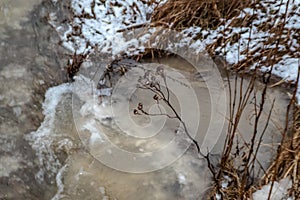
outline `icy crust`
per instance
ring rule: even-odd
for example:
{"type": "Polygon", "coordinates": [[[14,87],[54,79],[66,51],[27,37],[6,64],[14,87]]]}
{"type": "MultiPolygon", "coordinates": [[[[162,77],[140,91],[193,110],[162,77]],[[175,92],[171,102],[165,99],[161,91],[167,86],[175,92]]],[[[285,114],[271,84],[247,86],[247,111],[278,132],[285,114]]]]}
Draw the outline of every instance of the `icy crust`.
{"type": "MultiPolygon", "coordinates": [[[[58,86],[48,89],[45,95],[45,100],[43,104],[43,113],[45,117],[44,120],[38,130],[27,135],[26,138],[36,152],[38,159],[40,167],[39,171],[36,175],[36,179],[40,182],[44,181],[45,176],[52,177],[56,175],[58,171],[62,166],[54,152],[52,145],[55,138],[55,134],[53,130],[54,126],[54,122],[56,114],[56,107],[65,93],[71,93],[73,87],[69,84],[63,84],[58,86]]],[[[72,141],[67,139],[63,139],[65,140],[61,140],[59,148],[63,148],[63,146],[72,146],[72,141]]]]}

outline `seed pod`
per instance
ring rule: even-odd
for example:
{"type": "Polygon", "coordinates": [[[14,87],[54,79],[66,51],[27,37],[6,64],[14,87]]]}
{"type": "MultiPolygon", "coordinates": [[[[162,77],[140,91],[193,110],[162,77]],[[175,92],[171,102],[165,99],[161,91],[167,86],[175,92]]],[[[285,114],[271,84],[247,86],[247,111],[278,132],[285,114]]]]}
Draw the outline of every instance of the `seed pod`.
{"type": "Polygon", "coordinates": [[[138,110],[142,110],[143,109],[143,105],[144,104],[140,103],[138,105],[138,110]]]}
{"type": "Polygon", "coordinates": [[[138,110],[134,109],[133,113],[135,114],[133,115],[139,115],[139,114],[138,110]]]}

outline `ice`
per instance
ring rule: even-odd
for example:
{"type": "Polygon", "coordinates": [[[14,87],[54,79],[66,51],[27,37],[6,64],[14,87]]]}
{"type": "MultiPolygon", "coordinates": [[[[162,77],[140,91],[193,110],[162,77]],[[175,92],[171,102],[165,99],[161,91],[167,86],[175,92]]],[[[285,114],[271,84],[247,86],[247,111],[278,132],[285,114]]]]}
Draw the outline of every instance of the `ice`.
{"type": "Polygon", "coordinates": [[[217,200],[222,200],[221,195],[220,194],[216,194],[215,196],[217,200]]]}
{"type": "MultiPolygon", "coordinates": [[[[285,178],[279,181],[280,182],[275,181],[273,186],[270,199],[274,200],[278,200],[287,199],[287,194],[289,187],[290,189],[292,185],[292,181],[288,178],[285,178]]],[[[253,200],[268,200],[268,196],[270,192],[271,187],[271,183],[270,183],[267,185],[263,186],[261,190],[259,190],[254,193],[253,194],[253,200]]]]}
{"type": "Polygon", "coordinates": [[[91,120],[89,121],[85,124],[84,124],[82,128],[83,130],[87,130],[91,133],[90,140],[90,144],[92,144],[96,142],[97,141],[103,142],[103,140],[100,134],[98,129],[96,127],[96,122],[95,120],[91,120]]]}
{"type": "Polygon", "coordinates": [[[57,188],[58,188],[57,192],[53,197],[51,200],[59,200],[65,197],[65,195],[63,195],[64,188],[63,179],[63,174],[67,167],[67,164],[66,164],[61,168],[60,168],[56,176],[56,180],[57,188]]]}
{"type": "Polygon", "coordinates": [[[56,112],[56,108],[62,97],[66,93],[70,93],[72,90],[72,85],[66,83],[61,85],[53,87],[48,89],[45,95],[45,100],[43,104],[43,113],[45,117],[44,120],[38,130],[27,135],[26,138],[29,142],[35,151],[38,157],[40,166],[41,166],[40,171],[36,175],[37,180],[41,182],[44,180],[45,172],[49,173],[49,175],[53,175],[57,173],[61,166],[60,162],[58,160],[55,155],[51,146],[54,136],[51,136],[52,132],[52,128],[54,127],[54,121],[56,112]]]}

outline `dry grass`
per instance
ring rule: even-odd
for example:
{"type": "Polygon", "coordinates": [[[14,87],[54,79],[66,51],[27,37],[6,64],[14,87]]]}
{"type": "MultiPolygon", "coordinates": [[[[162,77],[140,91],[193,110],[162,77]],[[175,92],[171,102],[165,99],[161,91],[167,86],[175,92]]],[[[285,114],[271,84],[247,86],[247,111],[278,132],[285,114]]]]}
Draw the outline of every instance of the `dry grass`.
{"type": "Polygon", "coordinates": [[[243,1],[235,0],[219,0],[221,1],[213,0],[179,0],[169,0],[163,5],[157,9],[152,18],[152,22],[153,22],[157,25],[166,25],[171,28],[178,30],[182,30],[182,29],[187,27],[191,27],[195,25],[207,28],[213,29],[217,27],[221,24],[221,18],[228,19],[233,17],[237,15],[239,9],[243,8],[249,4],[250,0],[243,1]]]}
{"type": "Polygon", "coordinates": [[[88,52],[86,53],[78,54],[75,52],[68,61],[66,67],[68,78],[69,81],[74,81],[74,77],[79,71],[81,66],[85,60],[88,56],[89,53],[88,52]]]}
{"type": "MultiPolygon", "coordinates": [[[[239,54],[247,56],[247,59],[242,59],[232,67],[242,69],[244,69],[258,62],[262,65],[267,65],[271,66],[272,64],[280,61],[284,55],[291,55],[299,57],[300,45],[290,48],[292,45],[292,40],[297,40],[299,45],[300,41],[297,37],[297,29],[288,27],[285,27],[286,22],[291,16],[286,13],[278,16],[280,23],[271,17],[267,20],[260,20],[258,13],[263,13],[267,16],[271,14],[266,11],[265,5],[260,4],[259,1],[252,1],[248,0],[244,1],[233,0],[235,1],[222,0],[218,1],[214,0],[205,0],[201,1],[193,0],[170,0],[160,7],[157,8],[152,17],[152,24],[157,25],[163,25],[178,31],[195,26],[212,30],[223,25],[222,36],[218,36],[213,43],[207,46],[206,50],[213,56],[216,54],[216,49],[219,48],[224,49],[229,44],[237,43],[241,37],[242,31],[234,34],[224,34],[233,32],[233,28],[257,28],[257,31],[267,31],[270,35],[265,38],[251,38],[246,39],[248,44],[246,46],[240,47],[239,54]],[[238,16],[241,10],[246,7],[255,8],[253,13],[248,13],[241,17],[238,16]],[[249,44],[255,39],[260,40],[260,44],[255,48],[249,48],[249,44]],[[269,48],[273,45],[279,46],[282,48],[269,48]],[[258,24],[254,24],[254,21],[262,21],[258,24]],[[272,58],[270,57],[276,53],[276,58],[272,58]],[[230,24],[225,23],[230,20],[230,24]]],[[[203,39],[204,36],[199,33],[194,39],[203,39]]],[[[294,15],[300,16],[296,11],[291,13],[294,15]]],[[[272,13],[277,13],[275,9],[272,13]]]]}
{"type": "MultiPolygon", "coordinates": [[[[237,150],[234,145],[236,138],[236,132],[240,117],[244,110],[244,105],[249,101],[249,97],[253,95],[254,82],[257,81],[253,76],[252,80],[247,89],[244,93],[241,93],[234,83],[230,87],[230,121],[221,161],[214,175],[214,185],[209,195],[209,199],[216,199],[216,194],[221,195],[222,199],[251,199],[253,193],[264,185],[271,183],[273,188],[274,181],[278,181],[284,178],[289,177],[292,181],[292,187],[288,194],[296,199],[299,199],[300,162],[300,108],[296,104],[296,89],[294,92],[286,111],[286,123],[284,131],[282,133],[282,138],[274,159],[271,163],[269,169],[265,171],[263,177],[259,176],[253,172],[257,151],[262,141],[262,137],[258,136],[257,129],[261,113],[264,109],[264,100],[254,103],[259,105],[255,112],[255,122],[253,126],[252,141],[248,144],[241,144],[237,150]],[[220,184],[225,180],[224,176],[230,179],[228,187],[224,188],[220,184]],[[260,144],[255,147],[255,143],[260,144]]],[[[263,100],[269,85],[267,81],[263,88],[262,98],[263,100]]],[[[269,117],[266,123],[267,127],[270,119],[269,117]]],[[[271,108],[269,115],[270,117],[272,110],[271,108]]]]}
{"type": "Polygon", "coordinates": [[[284,135],[280,147],[278,148],[278,152],[276,158],[271,165],[269,169],[261,181],[261,185],[267,184],[276,180],[279,180],[288,177],[290,177],[292,181],[292,187],[289,192],[291,196],[292,196],[296,199],[300,199],[300,189],[299,191],[300,185],[300,107],[294,104],[290,104],[293,110],[293,128],[290,136],[284,135]]]}

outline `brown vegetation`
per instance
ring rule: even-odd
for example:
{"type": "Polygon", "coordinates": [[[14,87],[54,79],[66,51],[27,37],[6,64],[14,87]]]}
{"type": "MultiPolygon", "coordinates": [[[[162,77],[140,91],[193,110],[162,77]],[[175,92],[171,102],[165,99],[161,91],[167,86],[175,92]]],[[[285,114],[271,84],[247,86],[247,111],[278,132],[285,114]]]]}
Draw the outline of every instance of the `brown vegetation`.
{"type": "Polygon", "coordinates": [[[171,28],[178,30],[182,30],[184,28],[195,26],[200,26],[203,28],[208,28],[213,29],[217,27],[222,23],[221,19],[225,19],[227,20],[237,15],[241,9],[249,5],[251,1],[249,0],[242,1],[236,0],[200,0],[169,0],[155,11],[152,18],[152,22],[158,25],[166,25],[171,28]]]}
{"type": "Polygon", "coordinates": [[[68,60],[66,68],[69,81],[74,81],[74,76],[78,73],[81,66],[85,60],[88,56],[88,53],[77,54],[76,52],[70,57],[72,58],[68,60]]]}

